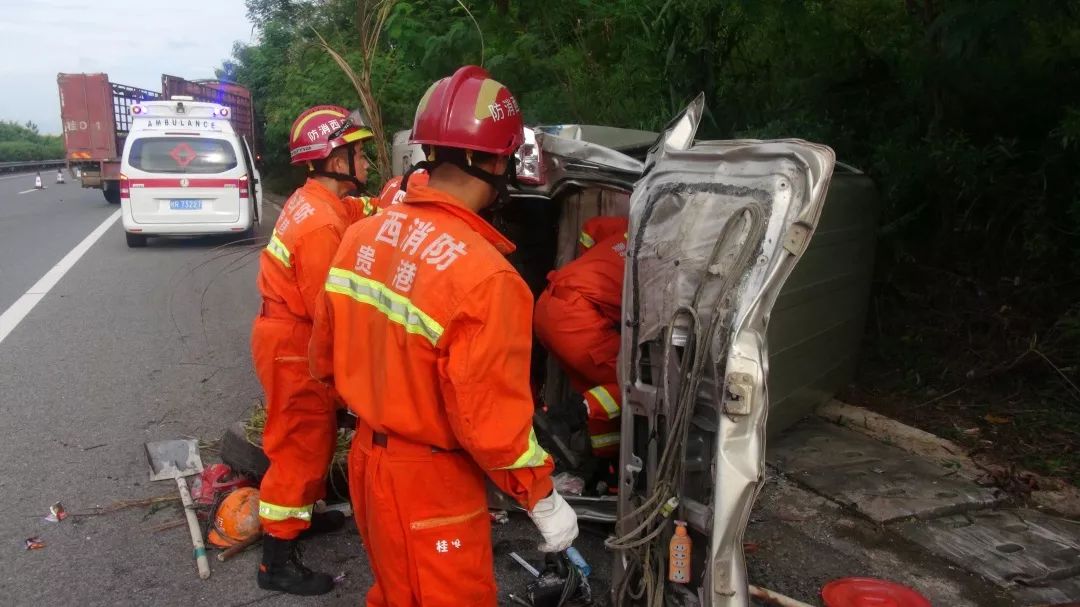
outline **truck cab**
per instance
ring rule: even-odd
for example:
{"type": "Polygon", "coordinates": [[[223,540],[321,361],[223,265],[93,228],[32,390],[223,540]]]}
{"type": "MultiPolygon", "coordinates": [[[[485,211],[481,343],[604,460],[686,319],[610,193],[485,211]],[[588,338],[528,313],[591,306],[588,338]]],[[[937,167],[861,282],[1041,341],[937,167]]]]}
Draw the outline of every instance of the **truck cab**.
{"type": "Polygon", "coordinates": [[[128,245],[134,247],[146,246],[148,236],[227,234],[252,235],[262,216],[261,184],[249,143],[233,129],[230,118],[233,109],[220,104],[196,101],[191,96],[173,96],[168,100],[146,101],[130,106],[131,127],[125,143],[121,160],[120,190],[123,224],[128,245]]]}

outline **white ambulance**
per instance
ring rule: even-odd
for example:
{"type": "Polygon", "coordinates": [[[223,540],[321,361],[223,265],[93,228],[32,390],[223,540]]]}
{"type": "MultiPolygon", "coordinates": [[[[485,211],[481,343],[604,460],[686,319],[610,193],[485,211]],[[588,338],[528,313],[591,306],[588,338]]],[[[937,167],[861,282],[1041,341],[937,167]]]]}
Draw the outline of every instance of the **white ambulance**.
{"type": "Polygon", "coordinates": [[[123,224],[129,248],[146,246],[148,236],[200,235],[230,233],[252,237],[262,215],[262,196],[260,180],[248,142],[234,131],[230,119],[230,108],[218,104],[194,101],[191,97],[173,96],[169,101],[143,101],[131,107],[132,122],[122,155],[120,188],[123,224]]]}

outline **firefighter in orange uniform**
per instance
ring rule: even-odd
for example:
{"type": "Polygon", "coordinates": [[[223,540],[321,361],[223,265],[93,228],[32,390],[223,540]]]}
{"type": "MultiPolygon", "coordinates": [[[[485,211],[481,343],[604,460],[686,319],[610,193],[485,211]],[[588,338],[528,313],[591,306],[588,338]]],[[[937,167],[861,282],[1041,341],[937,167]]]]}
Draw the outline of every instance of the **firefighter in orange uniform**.
{"type": "Polygon", "coordinates": [[[332,257],[348,225],[376,211],[370,199],[345,197],[345,193],[365,185],[367,164],[361,146],[372,134],[359,115],[336,106],[315,106],[302,113],[293,124],[290,139],[291,163],[308,167],[308,181],[286,201],[267,247],[261,254],[258,281],[263,303],[253,326],[252,349],[256,372],[266,395],[267,417],[262,446],[271,464],[260,486],[259,514],[265,534],[257,581],[261,588],[302,595],[324,594],[334,588],[331,575],[309,571],[299,560],[296,541],[300,533],[328,531],[343,526],[345,517],[336,512],[313,514],[313,504],[325,494],[325,480],[335,442],[335,407],[333,393],[310,376],[307,354],[316,297],[322,292],[332,257]]]}
{"type": "MultiPolygon", "coordinates": [[[[626,219],[621,219],[623,230],[598,241],[579,257],[548,276],[549,284],[536,303],[534,326],[538,340],[558,361],[568,376],[572,389],[583,396],[592,451],[598,457],[609,459],[618,456],[621,400],[616,368],[620,344],[620,322],[624,267],[627,242],[626,219]]],[[[610,228],[615,222],[606,221],[600,224],[610,228]]]]}
{"type": "MultiPolygon", "coordinates": [[[[377,198],[379,209],[384,210],[393,205],[399,204],[405,199],[405,190],[402,186],[405,176],[394,176],[385,183],[377,198]]],[[[428,175],[426,171],[422,169],[416,169],[409,172],[409,180],[406,185],[416,185],[423,186],[428,183],[428,175]]]]}
{"type": "Polygon", "coordinates": [[[579,238],[579,247],[578,252],[579,256],[599,242],[612,236],[626,233],[628,228],[628,219],[624,217],[608,216],[596,216],[584,222],[579,238]]]}
{"type": "Polygon", "coordinates": [[[578,532],[575,512],[552,487],[552,458],[538,445],[531,421],[535,410],[529,386],[532,296],[524,281],[504,257],[515,247],[476,213],[505,196],[512,155],[524,138],[521,113],[511,93],[480,67],[467,66],[432,85],[419,103],[410,141],[424,146],[430,182],[425,186],[409,183],[404,202],[350,228],[335,256],[315,322],[311,346],[312,375],[331,383],[359,421],[349,460],[350,489],[356,518],[376,581],[366,596],[368,607],[495,606],[496,592],[485,479],[490,479],[526,509],[544,538],[543,551],[567,549],[578,532]]]}

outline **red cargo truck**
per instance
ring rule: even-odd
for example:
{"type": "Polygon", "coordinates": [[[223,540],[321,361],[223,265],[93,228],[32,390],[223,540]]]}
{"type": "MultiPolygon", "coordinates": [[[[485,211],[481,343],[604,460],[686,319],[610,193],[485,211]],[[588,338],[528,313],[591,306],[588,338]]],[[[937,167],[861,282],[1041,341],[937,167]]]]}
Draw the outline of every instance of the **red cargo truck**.
{"type": "Polygon", "coordinates": [[[110,82],[106,74],[61,74],[57,75],[66,153],[69,170],[78,169],[83,187],[103,189],[105,199],[114,204],[120,203],[120,159],[131,122],[130,107],[141,101],[170,98],[174,96],[189,96],[198,101],[206,101],[231,106],[233,129],[246,138],[250,146],[255,149],[253,104],[249,90],[232,82],[206,81],[194,82],[168,75],[162,75],[162,93],[110,82]]]}

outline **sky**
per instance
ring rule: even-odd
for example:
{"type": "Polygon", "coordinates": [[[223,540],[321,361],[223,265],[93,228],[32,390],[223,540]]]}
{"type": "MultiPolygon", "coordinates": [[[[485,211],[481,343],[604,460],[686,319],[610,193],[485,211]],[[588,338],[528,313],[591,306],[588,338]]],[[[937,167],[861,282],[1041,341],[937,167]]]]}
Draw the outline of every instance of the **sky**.
{"type": "Polygon", "coordinates": [[[0,0],[0,120],[34,121],[43,133],[61,134],[57,73],[106,72],[112,82],[160,91],[161,73],[194,79],[214,77],[214,69],[230,56],[234,41],[253,42],[255,34],[247,18],[243,0],[184,0],[180,2],[156,0],[0,0]]]}

